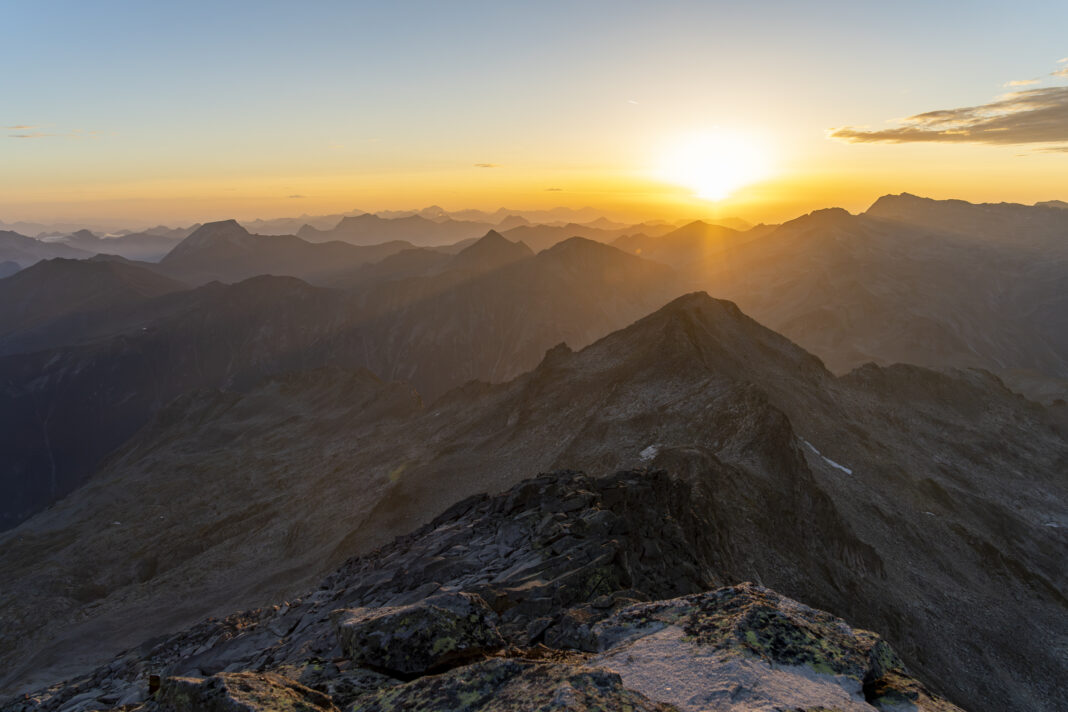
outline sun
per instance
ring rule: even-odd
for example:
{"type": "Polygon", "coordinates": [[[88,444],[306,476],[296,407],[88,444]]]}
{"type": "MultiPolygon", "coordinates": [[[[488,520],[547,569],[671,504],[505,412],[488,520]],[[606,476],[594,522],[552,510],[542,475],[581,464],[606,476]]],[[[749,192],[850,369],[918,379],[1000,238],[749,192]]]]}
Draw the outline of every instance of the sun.
{"type": "Polygon", "coordinates": [[[699,198],[710,201],[722,201],[739,188],[765,178],[770,172],[770,163],[766,145],[751,136],[738,132],[716,129],[682,137],[671,144],[662,157],[658,172],[659,179],[690,189],[699,198]]]}

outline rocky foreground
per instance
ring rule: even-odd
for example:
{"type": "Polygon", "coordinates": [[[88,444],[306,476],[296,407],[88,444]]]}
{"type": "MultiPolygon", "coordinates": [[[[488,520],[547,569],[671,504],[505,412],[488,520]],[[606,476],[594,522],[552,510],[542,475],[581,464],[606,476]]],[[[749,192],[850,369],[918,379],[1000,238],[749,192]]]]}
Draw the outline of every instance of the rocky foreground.
{"type": "Polygon", "coordinates": [[[601,479],[565,471],[523,482],[502,495],[467,498],[419,530],[368,555],[348,561],[314,591],[298,599],[205,622],[183,632],[144,643],[85,676],[4,703],[3,712],[117,710],[169,711],[200,710],[577,710],[959,710],[912,677],[888,644],[876,635],[755,584],[724,581],[722,534],[708,507],[694,506],[708,491],[695,476],[676,476],[663,471],[626,471],[601,479]]]}

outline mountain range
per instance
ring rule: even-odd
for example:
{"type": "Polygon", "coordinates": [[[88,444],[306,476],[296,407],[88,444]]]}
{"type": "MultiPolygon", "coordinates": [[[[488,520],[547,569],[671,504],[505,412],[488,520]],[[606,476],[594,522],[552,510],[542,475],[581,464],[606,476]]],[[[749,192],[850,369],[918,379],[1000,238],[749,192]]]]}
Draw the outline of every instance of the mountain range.
{"type": "MultiPolygon", "coordinates": [[[[174,244],[159,260],[94,252],[93,245],[126,239],[83,234],[51,242],[0,232],[0,258],[15,257],[0,290],[0,586],[0,690],[30,695],[1,705],[2,710],[184,709],[183,704],[259,710],[274,694],[309,709],[456,708],[477,682],[483,711],[521,688],[546,701],[600,679],[582,704],[667,710],[729,703],[709,689],[736,689],[733,709],[956,709],[1058,709],[1067,602],[1064,569],[1068,440],[1068,212],[1055,205],[972,204],[902,195],[882,197],[862,214],[823,209],[780,225],[533,224],[526,215],[448,213],[436,207],[410,215],[347,214],[296,234],[253,233],[234,220],[143,233],[124,245],[174,244]],[[459,609],[476,618],[475,643],[413,668],[385,666],[366,656],[350,629],[407,639],[405,615],[425,621],[434,640],[456,637],[436,627],[459,609]],[[712,688],[684,680],[706,663],[712,688]],[[681,686],[673,693],[653,681],[659,670],[681,686]],[[148,696],[149,677],[162,677],[160,692],[148,696]]],[[[403,654],[426,657],[428,644],[403,654]]]]}
{"type": "MultiPolygon", "coordinates": [[[[569,467],[599,475],[639,466],[704,483],[693,507],[710,521],[707,586],[751,580],[875,630],[931,685],[968,707],[1052,709],[1059,662],[1044,640],[1064,634],[1063,570],[1065,438],[1063,414],[1024,400],[981,371],[940,373],[916,367],[868,367],[836,378],[813,356],[743,315],[733,304],[695,293],[576,353],[563,345],[550,350],[536,369],[503,385],[468,384],[426,405],[408,385],[380,381],[369,373],[323,370],[269,380],[245,393],[201,391],[176,400],[104,466],[88,485],[5,536],[1,562],[16,582],[0,605],[26,626],[10,630],[4,644],[10,684],[40,671],[74,673],[148,637],[224,612],[294,596],[348,556],[370,552],[469,495],[508,488],[533,473],[569,467]],[[1033,674],[1024,682],[1015,677],[1024,661],[1033,674]]],[[[429,570],[412,581],[435,581],[429,570]]]]}

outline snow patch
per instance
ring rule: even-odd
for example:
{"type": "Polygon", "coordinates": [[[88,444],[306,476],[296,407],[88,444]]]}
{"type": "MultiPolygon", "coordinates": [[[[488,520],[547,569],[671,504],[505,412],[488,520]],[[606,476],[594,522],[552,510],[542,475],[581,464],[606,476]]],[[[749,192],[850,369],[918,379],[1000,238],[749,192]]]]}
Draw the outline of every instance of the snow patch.
{"type": "Polygon", "coordinates": [[[651,444],[640,452],[639,455],[640,459],[644,461],[649,461],[655,458],[659,451],[659,446],[655,444],[651,444]]]}
{"type": "Polygon", "coordinates": [[[810,442],[802,438],[802,442],[815,454],[823,459],[829,465],[850,475],[854,474],[853,473],[852,469],[838,463],[825,456],[810,442]]]}

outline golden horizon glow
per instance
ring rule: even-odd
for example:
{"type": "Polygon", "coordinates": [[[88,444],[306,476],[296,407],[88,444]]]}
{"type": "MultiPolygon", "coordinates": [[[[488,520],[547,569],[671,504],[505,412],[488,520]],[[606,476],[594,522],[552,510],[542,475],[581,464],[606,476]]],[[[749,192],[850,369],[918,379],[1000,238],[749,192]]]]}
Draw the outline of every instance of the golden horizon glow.
{"type": "Polygon", "coordinates": [[[747,134],[717,128],[684,136],[674,142],[662,158],[657,174],[660,179],[689,189],[700,199],[717,202],[725,199],[741,188],[769,177],[772,173],[771,162],[766,144],[747,134]]]}

